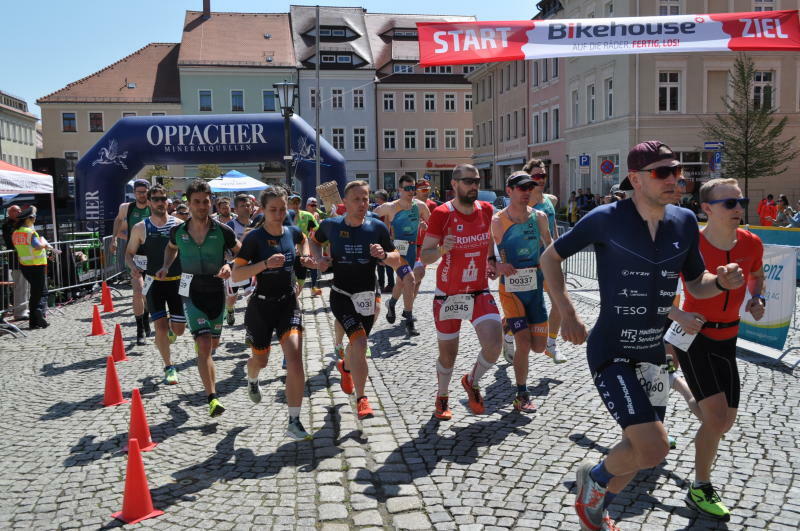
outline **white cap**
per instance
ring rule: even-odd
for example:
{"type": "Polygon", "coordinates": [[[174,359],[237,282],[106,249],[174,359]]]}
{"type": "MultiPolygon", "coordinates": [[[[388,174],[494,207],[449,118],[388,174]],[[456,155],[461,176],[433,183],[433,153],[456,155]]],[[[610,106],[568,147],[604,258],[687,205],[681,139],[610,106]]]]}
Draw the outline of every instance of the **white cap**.
{"type": "Polygon", "coordinates": [[[314,197],[309,197],[307,200],[306,205],[310,204],[312,202],[318,203],[317,199],[314,197]]]}

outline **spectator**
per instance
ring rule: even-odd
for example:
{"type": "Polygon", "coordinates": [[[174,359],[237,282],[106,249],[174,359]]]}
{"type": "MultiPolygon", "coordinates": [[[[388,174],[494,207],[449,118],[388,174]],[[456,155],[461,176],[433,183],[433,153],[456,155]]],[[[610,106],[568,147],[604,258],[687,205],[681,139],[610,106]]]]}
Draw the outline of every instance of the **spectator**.
{"type": "Polygon", "coordinates": [[[567,216],[570,227],[574,225],[578,218],[578,209],[576,192],[572,191],[568,200],[567,212],[567,216]]]}
{"type": "Polygon", "coordinates": [[[776,227],[786,227],[790,226],[791,219],[795,213],[789,204],[788,198],[783,193],[780,197],[776,207],[777,208],[777,212],[775,216],[768,216],[764,219],[776,227]]]}
{"type": "Polygon", "coordinates": [[[588,202],[587,198],[582,188],[578,188],[576,202],[578,210],[578,216],[577,214],[578,219],[584,215],[586,211],[586,207],[588,202]]]}
{"type": "Polygon", "coordinates": [[[35,207],[29,207],[19,213],[17,217],[18,221],[17,228],[12,236],[14,245],[18,255],[22,273],[30,284],[29,309],[29,329],[45,328],[50,325],[45,319],[44,312],[48,295],[46,270],[47,266],[46,250],[53,249],[51,245],[33,229],[37,211],[35,207]]]}
{"type": "Polygon", "coordinates": [[[190,214],[188,206],[184,204],[180,204],[176,209],[174,215],[178,218],[185,222],[189,219],[190,214]]]}
{"type": "Polygon", "coordinates": [[[173,215],[176,209],[175,203],[172,199],[167,199],[167,211],[168,215],[173,215]]]}
{"type": "MultiPolygon", "coordinates": [[[[12,280],[14,284],[13,303],[13,315],[16,320],[29,319],[28,304],[29,284],[21,272],[16,252],[9,253],[9,265],[12,275],[12,280]]],[[[13,251],[15,250],[12,239],[12,235],[17,226],[17,218],[21,211],[20,206],[13,205],[7,209],[7,216],[2,228],[4,245],[6,249],[13,251]]],[[[0,301],[4,304],[6,301],[0,301]]]]}
{"type": "MultiPolygon", "coordinates": [[[[318,200],[314,197],[309,197],[307,201],[305,210],[311,213],[314,217],[317,222],[321,221],[320,220],[320,215],[317,210],[318,206],[318,200]]],[[[313,276],[313,273],[318,270],[313,270],[312,273],[313,276]]]]}
{"type": "Polygon", "coordinates": [[[772,226],[772,222],[767,218],[775,218],[777,215],[777,206],[774,201],[772,194],[768,194],[767,197],[760,202],[757,211],[761,226],[772,226]]]}

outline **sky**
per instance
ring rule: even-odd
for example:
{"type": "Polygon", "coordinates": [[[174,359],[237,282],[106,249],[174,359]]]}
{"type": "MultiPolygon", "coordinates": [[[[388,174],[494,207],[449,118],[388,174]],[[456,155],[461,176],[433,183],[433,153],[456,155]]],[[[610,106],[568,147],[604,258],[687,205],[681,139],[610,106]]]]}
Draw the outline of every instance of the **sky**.
{"type": "MultiPolygon", "coordinates": [[[[35,100],[99,70],[115,62],[151,42],[180,42],[185,10],[202,10],[202,0],[3,0],[3,36],[0,51],[0,90],[26,100],[32,113],[41,115],[35,100]]],[[[500,1],[474,0],[405,0],[401,2],[382,0],[345,1],[325,0],[324,5],[365,7],[369,12],[474,15],[480,20],[529,20],[537,11],[535,5],[538,0],[504,0],[500,1]]],[[[212,11],[244,12],[288,12],[290,5],[317,5],[315,1],[211,0],[212,11]]]]}

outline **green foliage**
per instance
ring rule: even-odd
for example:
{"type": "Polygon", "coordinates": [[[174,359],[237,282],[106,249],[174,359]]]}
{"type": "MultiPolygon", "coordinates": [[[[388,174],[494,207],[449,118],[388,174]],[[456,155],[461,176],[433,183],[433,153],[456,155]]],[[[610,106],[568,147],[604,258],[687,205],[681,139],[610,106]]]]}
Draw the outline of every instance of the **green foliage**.
{"type": "Polygon", "coordinates": [[[214,164],[200,164],[197,169],[197,177],[204,179],[213,179],[221,176],[223,172],[221,166],[214,164]]]}

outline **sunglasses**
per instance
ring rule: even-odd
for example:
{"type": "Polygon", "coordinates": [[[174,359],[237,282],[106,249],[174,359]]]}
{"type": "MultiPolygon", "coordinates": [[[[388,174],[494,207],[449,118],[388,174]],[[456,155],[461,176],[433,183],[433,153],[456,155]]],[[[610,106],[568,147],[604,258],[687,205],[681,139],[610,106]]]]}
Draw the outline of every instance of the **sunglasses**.
{"type": "Polygon", "coordinates": [[[726,199],[720,199],[706,202],[710,205],[721,203],[726,209],[731,210],[735,208],[737,204],[743,208],[743,209],[747,209],[749,202],[749,198],[730,198],[726,199]]]}
{"type": "Polygon", "coordinates": [[[310,203],[306,205],[310,207],[314,207],[318,206],[317,203],[310,203]]]}
{"type": "Polygon", "coordinates": [[[412,185],[408,185],[410,186],[404,186],[402,189],[407,192],[417,191],[416,190],[416,186],[412,185]]]}
{"type": "Polygon", "coordinates": [[[515,186],[514,188],[524,191],[529,191],[533,189],[536,185],[537,184],[531,183],[525,183],[527,184],[519,185],[515,186]]]}
{"type": "Polygon", "coordinates": [[[532,173],[531,178],[537,180],[542,180],[547,178],[547,174],[545,173],[538,173],[537,174],[533,174],[532,173]]]}
{"type": "Polygon", "coordinates": [[[480,178],[460,178],[462,179],[458,179],[458,181],[468,186],[475,186],[479,185],[480,181],[480,178]]]}
{"type": "Polygon", "coordinates": [[[677,184],[680,187],[686,187],[687,183],[687,180],[685,179],[678,179],[677,184]]]}
{"type": "Polygon", "coordinates": [[[638,170],[644,172],[650,172],[651,177],[655,178],[659,180],[665,180],[671,176],[675,176],[677,178],[682,172],[682,165],[670,167],[659,167],[654,169],[648,170],[638,170]]]}
{"type": "Polygon", "coordinates": [[[151,203],[152,202],[163,202],[167,201],[167,197],[165,196],[154,196],[150,198],[151,203]]]}

